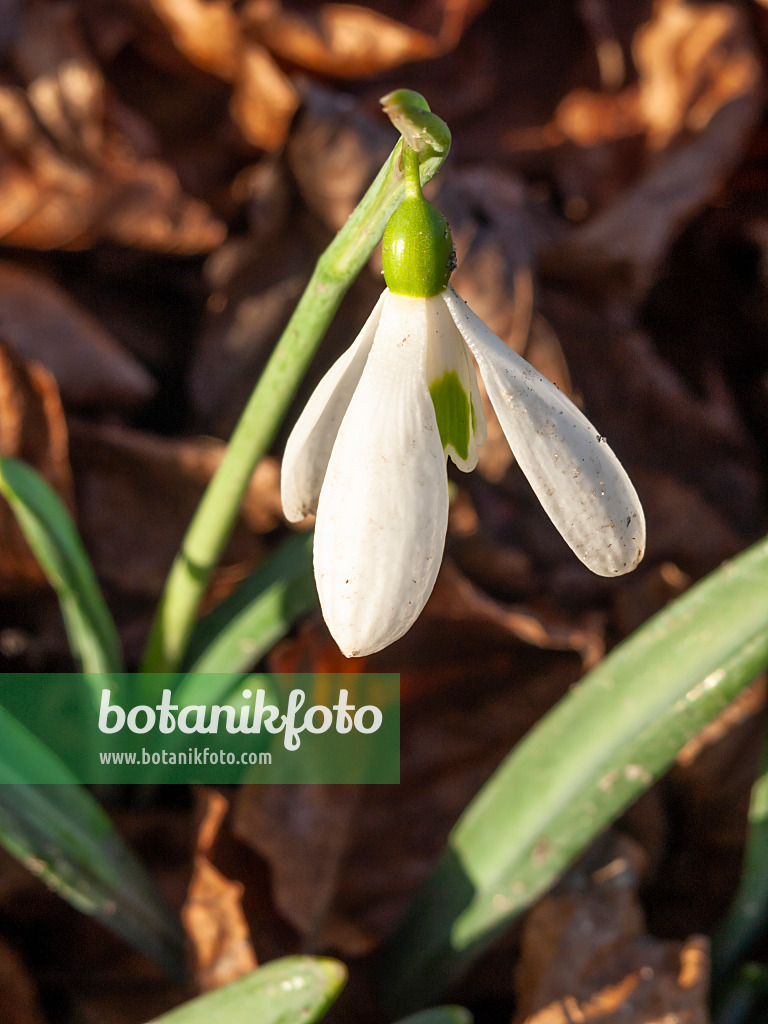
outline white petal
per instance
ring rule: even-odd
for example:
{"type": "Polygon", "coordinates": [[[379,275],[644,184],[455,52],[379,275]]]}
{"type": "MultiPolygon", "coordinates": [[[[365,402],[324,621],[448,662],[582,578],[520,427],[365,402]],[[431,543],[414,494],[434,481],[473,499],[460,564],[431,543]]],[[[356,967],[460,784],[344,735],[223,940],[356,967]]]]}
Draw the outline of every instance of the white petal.
{"type": "Polygon", "coordinates": [[[447,529],[448,499],[445,459],[425,375],[427,341],[425,300],[388,294],[368,362],[343,421],[333,449],[319,501],[314,549],[316,580],[324,617],[340,649],[348,656],[371,654],[394,642],[408,630],[422,610],[432,590],[439,569],[447,529]]]}
{"type": "Polygon", "coordinates": [[[645,545],[645,519],[636,491],[612,450],[570,400],[499,339],[465,304],[451,287],[445,293],[446,304],[477,361],[499,421],[518,462],[550,518],[577,556],[594,572],[603,576],[620,575],[633,569],[643,556],[645,545]]]}
{"type": "MultiPolygon", "coordinates": [[[[477,464],[478,457],[477,448],[484,443],[487,431],[477,381],[476,373],[469,351],[446,306],[443,293],[425,300],[428,338],[426,370],[427,384],[430,390],[442,380],[455,374],[461,390],[469,401],[471,422],[467,423],[466,445],[461,448],[467,452],[464,458],[452,443],[447,444],[445,450],[455,464],[466,473],[473,470],[477,464]]],[[[441,429],[446,429],[440,423],[438,413],[438,423],[441,429]]]]}
{"type": "Polygon", "coordinates": [[[319,496],[328,463],[338,430],[363,371],[371,348],[387,291],[385,290],[355,341],[329,369],[314,391],[292,431],[287,442],[282,464],[281,483],[281,497],[284,514],[289,521],[295,522],[316,511],[319,496]]]}

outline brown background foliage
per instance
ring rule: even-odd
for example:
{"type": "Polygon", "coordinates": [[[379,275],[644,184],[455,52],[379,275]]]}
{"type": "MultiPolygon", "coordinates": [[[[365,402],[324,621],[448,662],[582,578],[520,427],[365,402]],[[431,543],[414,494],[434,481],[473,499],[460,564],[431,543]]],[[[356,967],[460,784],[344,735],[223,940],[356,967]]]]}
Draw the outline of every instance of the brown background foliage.
{"type": "MultiPolygon", "coordinates": [[[[350,963],[351,983],[332,1020],[379,1019],[365,964],[397,923],[464,806],[518,738],[608,649],[676,595],[765,532],[768,431],[768,137],[764,91],[768,9],[762,1],[608,0],[376,0],[362,5],[258,0],[0,0],[0,450],[29,460],[57,488],[74,513],[133,663],[138,658],[167,569],[226,438],[322,248],[347,217],[396,139],[377,98],[399,85],[421,90],[453,130],[452,156],[429,191],[452,223],[459,256],[454,285],[495,331],[578,401],[627,466],[647,511],[649,543],[645,561],[633,575],[609,582],[592,576],[572,557],[529,492],[492,417],[478,472],[456,480],[445,562],[428,607],[411,633],[365,666],[403,673],[403,783],[398,787],[255,787],[225,794],[165,791],[144,802],[114,794],[112,812],[183,918],[190,940],[190,992],[223,984],[265,959],[297,950],[332,952],[350,963]]],[[[738,873],[765,698],[759,683],[573,869],[478,966],[456,994],[485,1022],[704,1022],[708,969],[706,937],[731,896],[738,873]]],[[[138,1024],[185,998],[140,958],[49,894],[4,854],[0,863],[0,1019],[17,1024],[138,1024]]],[[[5,671],[66,668],[71,664],[56,604],[7,509],[0,508],[0,666],[5,671]]],[[[283,436],[257,472],[210,601],[223,596],[286,535],[277,492],[283,436]]],[[[288,421],[326,367],[355,335],[382,285],[377,255],[344,300],[288,421]]],[[[342,660],[316,613],[273,651],[266,664],[278,670],[341,667],[342,660]]]]}

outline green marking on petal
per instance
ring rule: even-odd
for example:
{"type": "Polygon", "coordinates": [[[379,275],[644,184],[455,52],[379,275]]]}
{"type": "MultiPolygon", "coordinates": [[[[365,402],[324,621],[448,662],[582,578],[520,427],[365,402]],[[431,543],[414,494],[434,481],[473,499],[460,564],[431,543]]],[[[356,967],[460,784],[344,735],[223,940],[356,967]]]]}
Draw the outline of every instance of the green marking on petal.
{"type": "Polygon", "coordinates": [[[464,389],[456,372],[448,371],[440,378],[432,383],[429,388],[434,407],[442,445],[445,451],[451,445],[459,458],[465,461],[468,457],[470,439],[475,417],[474,410],[470,394],[464,389]]]}

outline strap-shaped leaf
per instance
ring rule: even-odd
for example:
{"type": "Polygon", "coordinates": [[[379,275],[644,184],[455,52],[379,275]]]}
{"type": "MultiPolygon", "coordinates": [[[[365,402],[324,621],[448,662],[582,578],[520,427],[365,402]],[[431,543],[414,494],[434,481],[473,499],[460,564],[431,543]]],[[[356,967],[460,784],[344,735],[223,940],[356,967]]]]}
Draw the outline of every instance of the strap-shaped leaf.
{"type": "Polygon", "coordinates": [[[336,960],[303,956],[290,956],[268,963],[225,987],[199,997],[154,1020],[151,1024],[310,1024],[321,1019],[341,991],[346,980],[346,968],[336,960]]]}
{"type": "Polygon", "coordinates": [[[713,993],[712,1024],[764,1024],[768,1007],[768,970],[764,964],[749,963],[743,965],[725,992],[720,994],[713,993]]]}
{"type": "Polygon", "coordinates": [[[4,709],[0,707],[0,843],[45,884],[79,910],[93,916],[160,965],[173,977],[183,978],[183,938],[180,926],[165,906],[153,884],[127,848],[102,808],[56,757],[4,709]],[[32,784],[37,779],[57,779],[57,784],[32,784]]]}
{"type": "Polygon", "coordinates": [[[429,1008],[418,1012],[399,1021],[398,1024],[473,1024],[474,1019],[472,1013],[464,1007],[452,1005],[429,1008]]]}
{"type": "Polygon", "coordinates": [[[193,634],[187,661],[191,672],[229,673],[238,674],[250,668],[280,639],[286,634],[297,618],[318,604],[312,566],[312,533],[292,536],[227,599],[200,621],[193,634]]]}
{"type": "Polygon", "coordinates": [[[122,660],[119,641],[113,621],[99,589],[92,567],[73,522],[56,492],[30,467],[14,459],[0,457],[0,493],[7,499],[30,546],[58,597],[72,649],[87,674],[121,670],[122,660]]]}
{"type": "MultiPolygon", "coordinates": [[[[739,888],[733,902],[713,939],[712,950],[712,990],[715,1001],[721,996],[732,974],[745,959],[756,940],[763,935],[768,927],[768,739],[763,748],[760,772],[752,788],[749,815],[749,833],[739,888]]],[[[768,996],[768,986],[764,985],[764,995],[768,996]]],[[[767,973],[762,979],[764,984],[768,978],[767,973]]],[[[747,979],[753,976],[748,970],[747,979]]]]}
{"type": "Polygon", "coordinates": [[[547,889],[586,846],[669,766],[684,743],[717,715],[768,663],[768,540],[763,540],[686,592],[618,647],[529,732],[467,808],[450,835],[448,848],[390,945],[384,964],[385,991],[399,1011],[431,1002],[493,939],[523,909],[547,889]]]}

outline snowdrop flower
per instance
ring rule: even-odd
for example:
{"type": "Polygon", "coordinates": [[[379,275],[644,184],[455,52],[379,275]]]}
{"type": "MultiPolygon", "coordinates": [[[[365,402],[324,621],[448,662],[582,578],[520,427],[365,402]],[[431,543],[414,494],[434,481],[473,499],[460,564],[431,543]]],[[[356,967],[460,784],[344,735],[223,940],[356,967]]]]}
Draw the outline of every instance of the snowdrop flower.
{"type": "Polygon", "coordinates": [[[468,307],[448,283],[453,264],[453,246],[448,226],[441,214],[421,197],[417,162],[405,146],[406,199],[392,216],[384,237],[384,269],[387,286],[356,340],[325,375],[307,404],[288,440],[282,469],[282,502],[287,519],[296,522],[311,512],[317,515],[314,549],[315,574],[323,615],[340,649],[349,657],[377,652],[402,636],[418,617],[432,591],[441,562],[448,520],[447,457],[463,471],[473,470],[487,433],[472,356],[512,451],[551,520],[574,552],[593,572],[607,577],[633,570],[645,552],[645,521],[636,491],[610,447],[569,399],[503,342],[468,307]]]}

